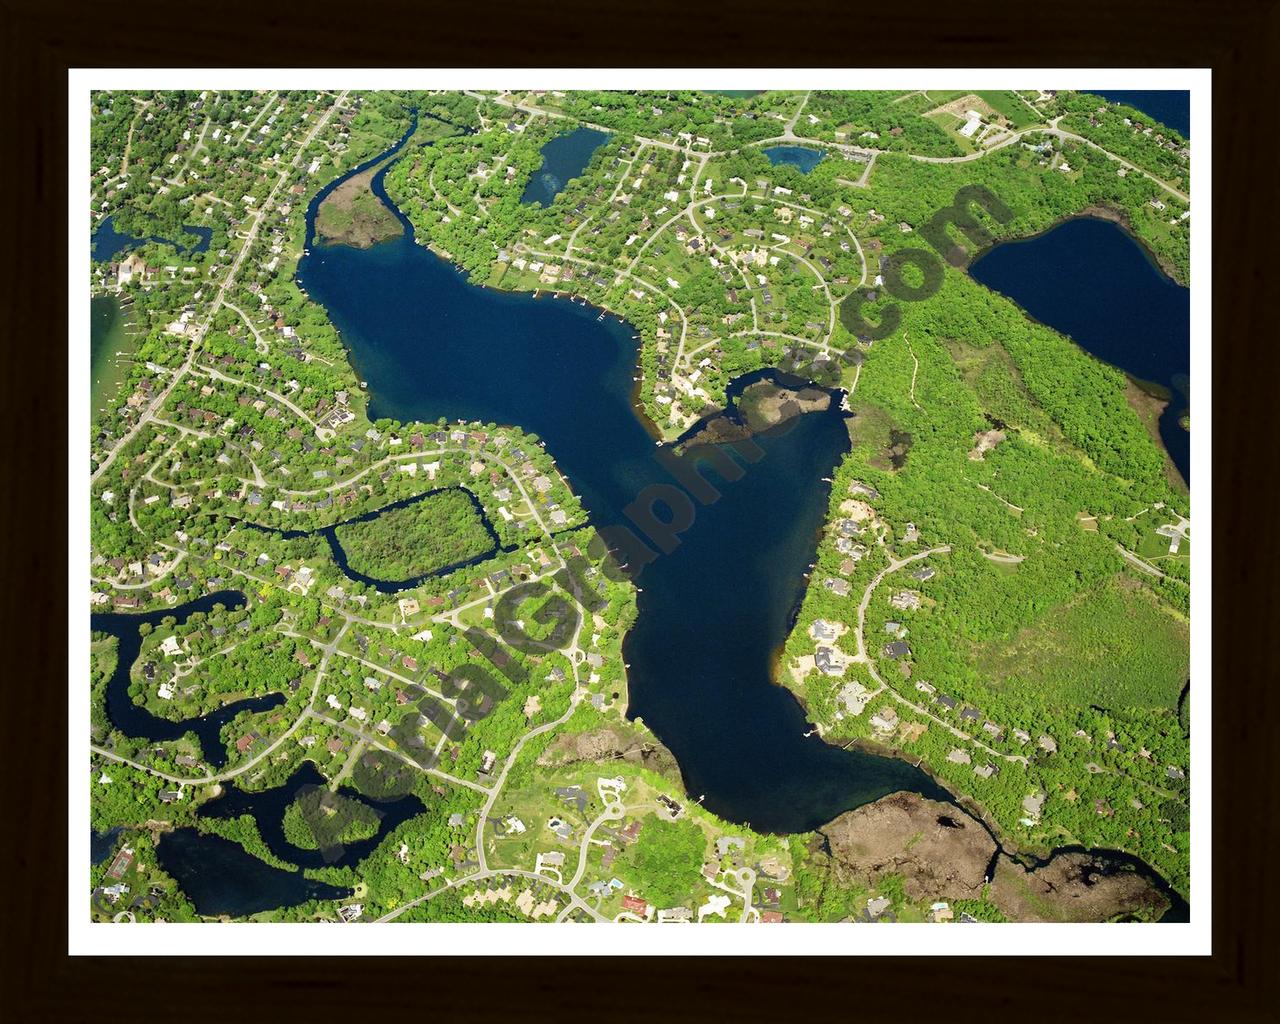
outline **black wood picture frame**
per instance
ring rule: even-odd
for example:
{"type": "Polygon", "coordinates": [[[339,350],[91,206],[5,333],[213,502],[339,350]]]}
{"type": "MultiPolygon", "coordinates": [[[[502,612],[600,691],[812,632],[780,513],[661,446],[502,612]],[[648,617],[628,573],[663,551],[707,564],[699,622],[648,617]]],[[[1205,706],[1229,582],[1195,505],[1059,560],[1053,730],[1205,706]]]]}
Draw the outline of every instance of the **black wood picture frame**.
{"type": "Polygon", "coordinates": [[[1273,401],[1276,335],[1265,261],[1277,225],[1276,155],[1280,4],[1247,0],[1119,4],[1087,0],[1068,5],[786,5],[749,0],[731,5],[582,3],[440,9],[419,3],[271,5],[232,0],[200,7],[167,4],[77,5],[60,0],[5,0],[0,5],[5,149],[2,171],[9,228],[4,288],[3,403],[5,454],[4,714],[0,715],[6,776],[3,919],[9,940],[0,1013],[10,1020],[227,1019],[237,1015],[407,1012],[451,1019],[496,1020],[522,1016],[785,1020],[810,1012],[898,1019],[989,1019],[1004,1012],[1058,1020],[1137,1016],[1161,1021],[1280,1020],[1277,883],[1268,862],[1278,840],[1276,591],[1277,443],[1273,401]],[[459,958],[406,945],[419,959],[262,958],[212,964],[208,958],[122,959],[66,955],[67,593],[67,529],[66,308],[67,69],[72,67],[249,66],[327,67],[586,66],[848,67],[1209,66],[1213,69],[1213,700],[1213,955],[1178,959],[1144,958],[1136,929],[1134,957],[880,959],[778,958],[767,961],[711,958],[562,965],[539,959],[459,958]]]}

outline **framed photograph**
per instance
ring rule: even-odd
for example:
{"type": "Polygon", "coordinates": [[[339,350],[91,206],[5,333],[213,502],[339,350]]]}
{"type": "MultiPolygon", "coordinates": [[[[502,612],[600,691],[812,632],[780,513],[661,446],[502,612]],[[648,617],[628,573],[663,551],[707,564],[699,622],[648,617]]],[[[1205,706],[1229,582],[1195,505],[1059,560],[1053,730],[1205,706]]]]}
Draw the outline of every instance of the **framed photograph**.
{"type": "MultiPolygon", "coordinates": [[[[724,67],[305,67],[89,61],[75,55],[45,116],[60,134],[45,175],[66,181],[46,264],[65,274],[66,335],[48,348],[66,367],[66,520],[46,542],[66,555],[66,589],[44,603],[41,732],[67,751],[34,814],[66,869],[44,890],[33,1017],[80,1019],[52,978],[149,972],[152,956],[178,957],[180,985],[210,956],[249,956],[247,984],[277,996],[315,973],[295,957],[450,954],[472,992],[484,957],[521,957],[526,979],[552,956],[664,957],[658,971],[707,973],[714,992],[761,979],[736,957],[766,957],[793,986],[818,983],[817,953],[905,982],[921,957],[945,957],[944,984],[995,958],[1027,957],[1063,1015],[1089,1005],[1081,982],[1102,962],[1101,998],[1129,992],[1175,1019],[1208,1005],[1158,988],[1159,957],[1190,957],[1182,984],[1229,995],[1243,1019],[1275,1019],[1255,945],[1222,878],[1239,870],[1223,824],[1249,812],[1239,782],[1265,755],[1248,737],[1275,699],[1247,691],[1238,594],[1220,595],[1244,537],[1233,493],[1242,420],[1222,417],[1223,320],[1244,329],[1253,298],[1219,294],[1243,192],[1212,187],[1240,138],[1213,60],[979,67],[959,55],[930,67],[724,62],[724,67]]],[[[518,1012],[514,993],[495,994],[492,1014],[518,1012]]],[[[46,474],[62,454],[44,437],[46,474]]],[[[462,990],[440,1004],[466,1015],[462,990]]]]}
{"type": "MultiPolygon", "coordinates": [[[[352,923],[352,949],[398,943],[390,923],[726,924],[732,949],[773,953],[829,940],[827,930],[753,926],[838,924],[845,951],[965,947],[961,928],[853,928],[852,924],[1006,922],[986,942],[1018,950],[1021,923],[1090,927],[1095,948],[1133,945],[1121,921],[1151,922],[1153,946],[1207,949],[1209,836],[1192,830],[1193,787],[1209,792],[1210,763],[1192,763],[1191,661],[1208,657],[1208,616],[1192,616],[1193,560],[1207,580],[1212,544],[1189,531],[1209,500],[1210,426],[1189,432],[1190,379],[1207,380],[1208,291],[1192,275],[1209,261],[1210,231],[1192,231],[1191,164],[1209,168],[1208,72],[1037,72],[1055,88],[1026,89],[1029,71],[970,72],[1005,89],[965,89],[956,72],[789,72],[752,90],[762,73],[505,71],[337,76],[331,88],[304,88],[316,73],[174,72],[132,91],[138,71],[74,75],[69,99],[83,140],[70,197],[90,273],[71,315],[92,325],[93,381],[79,401],[91,469],[71,540],[90,540],[89,627],[72,647],[92,682],[70,728],[92,738],[69,804],[87,808],[88,907],[73,907],[75,931],[98,952],[174,941],[164,929],[102,927],[161,920],[236,924],[182,931],[204,949],[276,946],[271,923],[352,923]],[[1190,489],[1193,435],[1200,450],[1194,505],[1190,489]]],[[[697,928],[627,928],[615,939],[640,952],[704,947],[697,928]]],[[[449,939],[476,952],[523,945],[517,928],[449,939]]],[[[594,929],[560,928],[567,951],[598,944],[594,929]]],[[[328,949],[331,930],[313,926],[293,942],[328,949]]]]}

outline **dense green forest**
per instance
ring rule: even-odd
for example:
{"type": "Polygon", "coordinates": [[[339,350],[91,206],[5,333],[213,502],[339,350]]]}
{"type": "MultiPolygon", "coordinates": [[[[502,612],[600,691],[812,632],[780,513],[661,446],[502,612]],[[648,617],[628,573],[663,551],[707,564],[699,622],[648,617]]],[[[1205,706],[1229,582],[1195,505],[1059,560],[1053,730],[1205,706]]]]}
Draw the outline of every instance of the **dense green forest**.
{"type": "Polygon", "coordinates": [[[638,887],[650,899],[661,906],[674,905],[685,899],[694,882],[705,857],[707,839],[701,828],[689,821],[668,821],[653,817],[644,824],[633,854],[635,879],[638,887]]]}
{"type": "Polygon", "coordinates": [[[419,577],[473,558],[492,549],[493,543],[482,516],[477,510],[470,495],[460,488],[433,493],[409,506],[381,514],[369,521],[339,526],[335,532],[353,570],[374,579],[399,580],[419,577]]]}
{"type": "Polygon", "coordinates": [[[285,838],[298,849],[311,850],[332,847],[341,843],[357,842],[371,838],[378,833],[380,817],[374,809],[357,800],[339,795],[332,795],[322,788],[306,792],[287,807],[282,818],[285,838]],[[334,820],[334,827],[325,827],[329,818],[334,820]]]}

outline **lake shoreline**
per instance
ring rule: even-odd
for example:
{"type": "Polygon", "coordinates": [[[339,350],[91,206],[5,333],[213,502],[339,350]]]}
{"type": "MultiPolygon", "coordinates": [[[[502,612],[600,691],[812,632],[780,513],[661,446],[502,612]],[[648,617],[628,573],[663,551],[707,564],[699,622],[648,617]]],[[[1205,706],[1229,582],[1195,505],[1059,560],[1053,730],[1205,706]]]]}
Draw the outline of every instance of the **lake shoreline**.
{"type": "Polygon", "coordinates": [[[324,199],[317,210],[316,223],[316,244],[320,246],[343,245],[364,249],[399,236],[404,231],[399,221],[372,192],[370,185],[379,168],[375,167],[347,179],[324,199]],[[338,229],[331,222],[327,231],[321,220],[331,218],[350,216],[350,223],[338,229]],[[376,205],[375,209],[362,211],[357,208],[366,197],[376,205]],[[326,211],[331,209],[335,212],[329,218],[325,217],[326,211]]]}
{"type": "Polygon", "coordinates": [[[132,298],[126,294],[123,298],[108,291],[91,297],[90,303],[91,313],[91,416],[95,421],[112,401],[118,397],[142,338],[143,333],[129,329],[135,326],[132,319],[132,298]],[[100,336],[94,337],[98,313],[106,308],[107,303],[111,306],[110,321],[100,336]]]}
{"type": "MultiPolygon", "coordinates": [[[[666,579],[648,576],[641,580],[637,620],[624,640],[623,657],[628,664],[627,683],[633,698],[628,713],[674,753],[686,793],[710,795],[705,805],[716,814],[764,832],[804,833],[836,818],[845,810],[874,803],[890,792],[916,792],[928,798],[948,792],[932,775],[904,759],[869,751],[845,751],[816,739],[802,739],[804,710],[792,691],[773,685],[762,688],[742,686],[743,695],[717,688],[718,675],[742,679],[737,663],[743,653],[720,647],[722,637],[701,632],[697,614],[684,627],[701,650],[684,650],[680,632],[666,629],[660,602],[675,593],[690,593],[677,563],[707,558],[706,552],[690,553],[691,548],[706,547],[708,540],[691,532],[682,542],[680,553],[664,555],[666,579]],[[736,721],[736,728],[714,738],[687,715],[688,700],[717,699],[726,705],[721,717],[736,721]],[[691,692],[681,694],[682,686],[667,685],[662,693],[652,691],[658,663],[670,663],[680,648],[678,678],[691,692]],[[742,775],[742,750],[751,750],[754,769],[742,775]],[[770,778],[767,796],[752,780],[758,775],[770,778]],[[812,792],[801,801],[798,784],[811,791],[819,781],[824,792],[812,792]],[[655,631],[664,638],[658,650],[655,631]],[[683,718],[676,712],[681,705],[687,710],[683,718]],[[746,715],[761,719],[747,723],[746,715]],[[691,760],[689,753],[704,748],[691,760]]],[[[812,520],[820,532],[827,510],[828,488],[818,483],[841,456],[832,437],[819,434],[819,424],[837,413],[832,410],[793,418],[799,427],[782,452],[797,446],[830,448],[833,464],[810,475],[805,465],[790,466],[789,475],[769,482],[758,470],[748,470],[744,479],[731,485],[721,506],[706,514],[719,517],[721,528],[735,530],[745,536],[732,535],[734,544],[765,531],[768,525],[754,520],[750,529],[728,522],[730,506],[747,501],[771,500],[778,518],[794,513],[797,527],[787,539],[789,551],[776,551],[765,575],[776,583],[771,592],[786,598],[782,640],[793,626],[795,610],[809,584],[807,568],[814,558],[814,530],[798,528],[812,520]],[[802,547],[805,554],[793,578],[791,564],[802,547]]],[[[564,441],[538,423],[525,423],[517,406],[485,413],[534,431],[546,440],[566,476],[572,476],[583,460],[581,437],[563,452],[556,447],[564,441]]],[[[531,292],[471,281],[445,250],[419,237],[408,223],[408,237],[430,251],[433,258],[447,261],[449,274],[425,278],[422,287],[442,287],[442,282],[461,275],[470,286],[527,300],[531,292]]],[[[441,396],[420,388],[386,399],[388,410],[422,419],[439,407],[441,396]]],[[[652,452],[652,425],[637,407],[639,352],[632,352],[628,361],[627,401],[636,427],[643,431],[652,452]]],[[[780,623],[774,620],[775,607],[760,623],[754,618],[760,609],[736,608],[757,631],[764,626],[771,641],[780,623]]],[[[598,506],[583,498],[595,526],[610,518],[608,500],[598,506]]],[[[774,642],[764,653],[764,673],[772,679],[777,659],[774,642]]],[[[594,496],[614,493],[595,479],[586,488],[594,496]]],[[[352,340],[361,341],[356,333],[341,332],[354,363],[357,354],[350,348],[352,340]]],[[[385,273],[396,254],[387,250],[378,271],[385,273]]],[[[376,390],[375,366],[369,364],[370,391],[376,390]]],[[[613,385],[614,380],[602,378],[593,385],[597,390],[613,385]]],[[[728,392],[744,385],[745,374],[731,382],[728,392]]],[[[377,331],[396,330],[396,324],[379,322],[377,331]]],[[[405,375],[410,367],[392,361],[397,373],[405,375]]],[[[769,459],[770,464],[788,462],[781,453],[769,459]]],[[[405,221],[409,218],[391,202],[392,209],[405,221]]],[[[439,309],[447,298],[432,296],[439,309]]],[[[556,294],[574,297],[578,293],[556,290],[556,294]]],[[[606,421],[598,421],[601,433],[609,429],[606,421]]],[[[452,385],[455,390],[466,377],[460,375],[452,385]]],[[[589,405],[577,415],[591,417],[589,405]]],[[[622,457],[629,449],[619,449],[614,457],[622,457]]],[[[746,674],[758,674],[753,662],[746,674]]],[[[334,289],[329,299],[343,299],[334,289]]],[[[628,481],[625,487],[639,486],[637,481],[628,481]]],[[[328,310],[332,303],[317,298],[328,310]]],[[[724,414],[717,408],[710,419],[724,414]]],[[[845,436],[840,451],[848,450],[845,436]]],[[[330,311],[336,323],[342,318],[330,311]]]]}
{"type": "Polygon", "coordinates": [[[1003,234],[968,255],[963,267],[966,272],[986,254],[1004,244],[1034,241],[1048,235],[1069,222],[1082,220],[1099,220],[1115,224],[1140,248],[1151,264],[1173,283],[1181,287],[1189,287],[1189,282],[1182,279],[1175,268],[1166,264],[1134,229],[1128,211],[1104,203],[1088,205],[1077,212],[1062,217],[1045,227],[1023,232],[1011,232],[1003,234]]]}
{"type": "MultiPolygon", "coordinates": [[[[1002,856],[1026,869],[1047,864],[1060,855],[1079,849],[1087,849],[1090,854],[1099,857],[1113,857],[1117,855],[1141,865],[1137,870],[1155,888],[1168,898],[1169,892],[1186,902],[1187,896],[1179,891],[1154,867],[1130,851],[1096,847],[1086,848],[1077,843],[1055,846],[1034,844],[1020,845],[1001,828],[982,803],[970,794],[958,793],[923,760],[919,759],[919,764],[914,766],[929,775],[939,787],[950,794],[955,805],[983,828],[997,844],[997,856],[1002,856]]],[[[881,743],[867,737],[859,737],[848,745],[853,749],[860,749],[877,756],[888,757],[914,764],[913,756],[901,748],[881,743]]],[[[1171,899],[1169,909],[1175,909],[1171,899]]]]}
{"type": "Polygon", "coordinates": [[[1176,492],[1189,496],[1189,488],[1160,434],[1159,421],[1164,415],[1173,397],[1168,388],[1153,382],[1143,381],[1126,373],[1126,401],[1138,416],[1153,442],[1157,445],[1164,456],[1166,480],[1176,492]]]}
{"type": "MultiPolygon", "coordinates": [[[[1183,356],[1173,351],[1162,352],[1152,364],[1152,354],[1134,341],[1155,346],[1170,344],[1160,332],[1176,330],[1172,301],[1163,299],[1165,287],[1188,292],[1188,286],[1167,270],[1134,232],[1123,214],[1098,205],[1059,220],[1044,230],[1001,238],[975,252],[964,265],[970,279],[1015,303],[1029,321],[1064,336],[1089,357],[1124,374],[1126,381],[1125,399],[1138,416],[1166,462],[1165,474],[1176,491],[1189,492],[1189,438],[1184,450],[1182,434],[1190,434],[1182,422],[1189,413],[1189,351],[1187,357],[1188,374],[1182,374],[1183,356]],[[1089,320],[1053,301],[1051,291],[1024,261],[1014,278],[1007,264],[992,271],[989,264],[984,276],[974,272],[985,259],[1006,246],[1040,246],[1054,233],[1072,225],[1106,224],[1134,245],[1159,284],[1147,284],[1130,267],[1126,285],[1153,304],[1150,309],[1169,321],[1131,320],[1132,333],[1121,337],[1109,321],[1089,320]],[[1142,363],[1145,358],[1149,363],[1139,372],[1121,362],[1142,363]],[[1068,322],[1051,322],[1055,313],[1068,322]],[[1158,374],[1166,374],[1169,381],[1152,379],[1158,374]],[[1163,403],[1154,411],[1151,401],[1163,403]]],[[[1089,276],[1065,258],[1066,253],[1077,259],[1082,253],[1071,249],[1047,252],[1044,273],[1074,275],[1074,283],[1085,286],[1089,276]]],[[[1076,296],[1081,308],[1089,306],[1092,296],[1076,296]]],[[[1095,274],[1091,287],[1104,288],[1095,274]]],[[[1132,304],[1130,300],[1120,311],[1128,313],[1132,304]]]]}

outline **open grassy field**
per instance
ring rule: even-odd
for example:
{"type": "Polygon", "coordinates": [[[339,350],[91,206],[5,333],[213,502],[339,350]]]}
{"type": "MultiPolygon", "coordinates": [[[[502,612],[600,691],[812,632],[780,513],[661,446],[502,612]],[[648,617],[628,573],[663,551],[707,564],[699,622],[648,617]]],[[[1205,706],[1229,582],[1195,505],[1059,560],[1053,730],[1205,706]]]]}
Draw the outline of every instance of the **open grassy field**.
{"type": "Polygon", "coordinates": [[[977,93],[986,103],[1009,120],[1015,128],[1020,129],[1031,126],[1041,120],[1034,110],[1012,90],[990,90],[977,93]]]}
{"type": "Polygon", "coordinates": [[[1170,539],[1157,533],[1152,529],[1143,535],[1137,552],[1141,557],[1166,570],[1170,569],[1170,564],[1179,561],[1189,566],[1191,545],[1189,540],[1181,541],[1177,554],[1171,554],[1169,549],[1170,539]]]}
{"type": "Polygon", "coordinates": [[[1099,587],[1045,613],[1011,639],[979,646],[972,663],[991,680],[991,685],[1015,695],[1024,695],[1062,706],[1097,705],[1106,708],[1142,707],[1174,709],[1189,669],[1189,623],[1160,605],[1144,585],[1119,575],[1099,587]]]}

